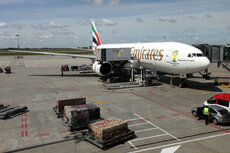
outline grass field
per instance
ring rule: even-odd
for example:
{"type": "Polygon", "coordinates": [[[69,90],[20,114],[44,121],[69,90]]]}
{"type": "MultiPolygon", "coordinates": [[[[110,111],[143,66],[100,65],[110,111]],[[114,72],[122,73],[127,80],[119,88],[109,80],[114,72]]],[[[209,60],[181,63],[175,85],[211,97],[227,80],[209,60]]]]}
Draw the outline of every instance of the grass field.
{"type": "MultiPolygon", "coordinates": [[[[25,50],[23,51],[29,50],[27,51],[43,52],[48,52],[59,53],[74,54],[93,54],[93,52],[91,50],[87,49],[77,49],[61,48],[54,49],[50,48],[52,49],[19,49],[21,50],[25,50]]],[[[29,55],[44,55],[42,54],[26,53],[25,53],[9,52],[8,49],[0,49],[0,56],[13,56],[22,55],[24,56],[29,55]]],[[[16,50],[14,49],[9,49],[12,50],[16,50]]]]}

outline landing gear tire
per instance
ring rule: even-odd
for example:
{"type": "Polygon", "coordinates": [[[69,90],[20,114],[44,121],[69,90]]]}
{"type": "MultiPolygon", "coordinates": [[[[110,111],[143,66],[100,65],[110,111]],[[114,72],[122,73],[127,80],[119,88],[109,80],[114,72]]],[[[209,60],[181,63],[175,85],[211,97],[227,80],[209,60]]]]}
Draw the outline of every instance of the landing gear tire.
{"type": "Polygon", "coordinates": [[[186,79],[180,79],[179,86],[180,88],[184,88],[187,87],[186,79]]]}
{"type": "Polygon", "coordinates": [[[205,80],[210,80],[212,78],[208,75],[204,75],[203,78],[207,79],[205,80]]]}
{"type": "Polygon", "coordinates": [[[212,119],[213,124],[217,125],[218,124],[218,120],[214,118],[213,121],[212,119]]]}

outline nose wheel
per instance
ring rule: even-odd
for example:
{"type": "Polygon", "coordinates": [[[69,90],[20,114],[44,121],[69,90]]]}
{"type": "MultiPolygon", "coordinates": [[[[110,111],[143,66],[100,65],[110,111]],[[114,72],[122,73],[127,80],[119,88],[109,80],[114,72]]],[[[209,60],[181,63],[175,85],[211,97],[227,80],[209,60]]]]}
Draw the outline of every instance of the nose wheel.
{"type": "Polygon", "coordinates": [[[179,86],[180,88],[184,88],[187,87],[186,79],[185,78],[181,78],[179,82],[179,86]]]}

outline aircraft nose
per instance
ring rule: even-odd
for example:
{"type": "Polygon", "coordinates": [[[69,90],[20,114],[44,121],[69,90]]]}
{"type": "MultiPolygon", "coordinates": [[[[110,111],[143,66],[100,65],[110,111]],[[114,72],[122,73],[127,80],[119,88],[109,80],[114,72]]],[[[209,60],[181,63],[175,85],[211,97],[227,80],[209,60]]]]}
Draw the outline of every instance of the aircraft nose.
{"type": "Polygon", "coordinates": [[[208,58],[206,57],[205,56],[201,63],[201,66],[205,69],[207,69],[210,65],[211,64],[208,58]]]}

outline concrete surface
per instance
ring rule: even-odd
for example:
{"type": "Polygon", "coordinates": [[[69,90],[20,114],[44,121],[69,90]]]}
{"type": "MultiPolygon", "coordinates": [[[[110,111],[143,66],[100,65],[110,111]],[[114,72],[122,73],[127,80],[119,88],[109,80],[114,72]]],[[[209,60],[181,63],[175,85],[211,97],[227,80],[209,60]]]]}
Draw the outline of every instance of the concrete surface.
{"type": "MultiPolygon", "coordinates": [[[[102,88],[97,75],[93,74],[80,74],[77,72],[66,72],[64,77],[60,77],[59,69],[61,64],[77,65],[91,62],[90,60],[56,56],[25,56],[24,59],[17,59],[7,56],[5,57],[0,57],[0,67],[7,65],[12,67],[12,74],[8,74],[0,73],[0,103],[9,104],[25,104],[29,107],[29,112],[6,120],[0,120],[0,152],[47,153],[64,153],[62,152],[75,153],[104,152],[109,153],[122,152],[166,152],[187,153],[202,152],[215,153],[219,152],[224,153],[229,152],[230,148],[229,144],[230,138],[230,124],[221,125],[217,125],[210,124],[206,126],[203,120],[198,120],[192,117],[191,112],[191,108],[197,106],[201,106],[205,100],[218,93],[230,93],[230,88],[227,86],[213,86],[213,80],[204,80],[199,74],[195,74],[194,78],[188,80],[188,88],[180,88],[176,86],[169,85],[169,77],[162,77],[159,85],[155,86],[113,90],[106,90],[102,88]],[[82,139],[81,131],[74,132],[70,132],[62,125],[61,120],[57,118],[52,108],[55,105],[57,98],[70,97],[77,97],[80,96],[85,96],[88,103],[93,103],[101,107],[101,114],[103,118],[116,117],[129,121],[129,128],[136,132],[137,137],[134,139],[104,151],[82,139]]],[[[212,64],[210,69],[212,79],[220,76],[219,70],[216,66],[216,64],[212,64]]],[[[223,69],[221,75],[225,80],[225,82],[230,81],[230,73],[223,69]]]]}

